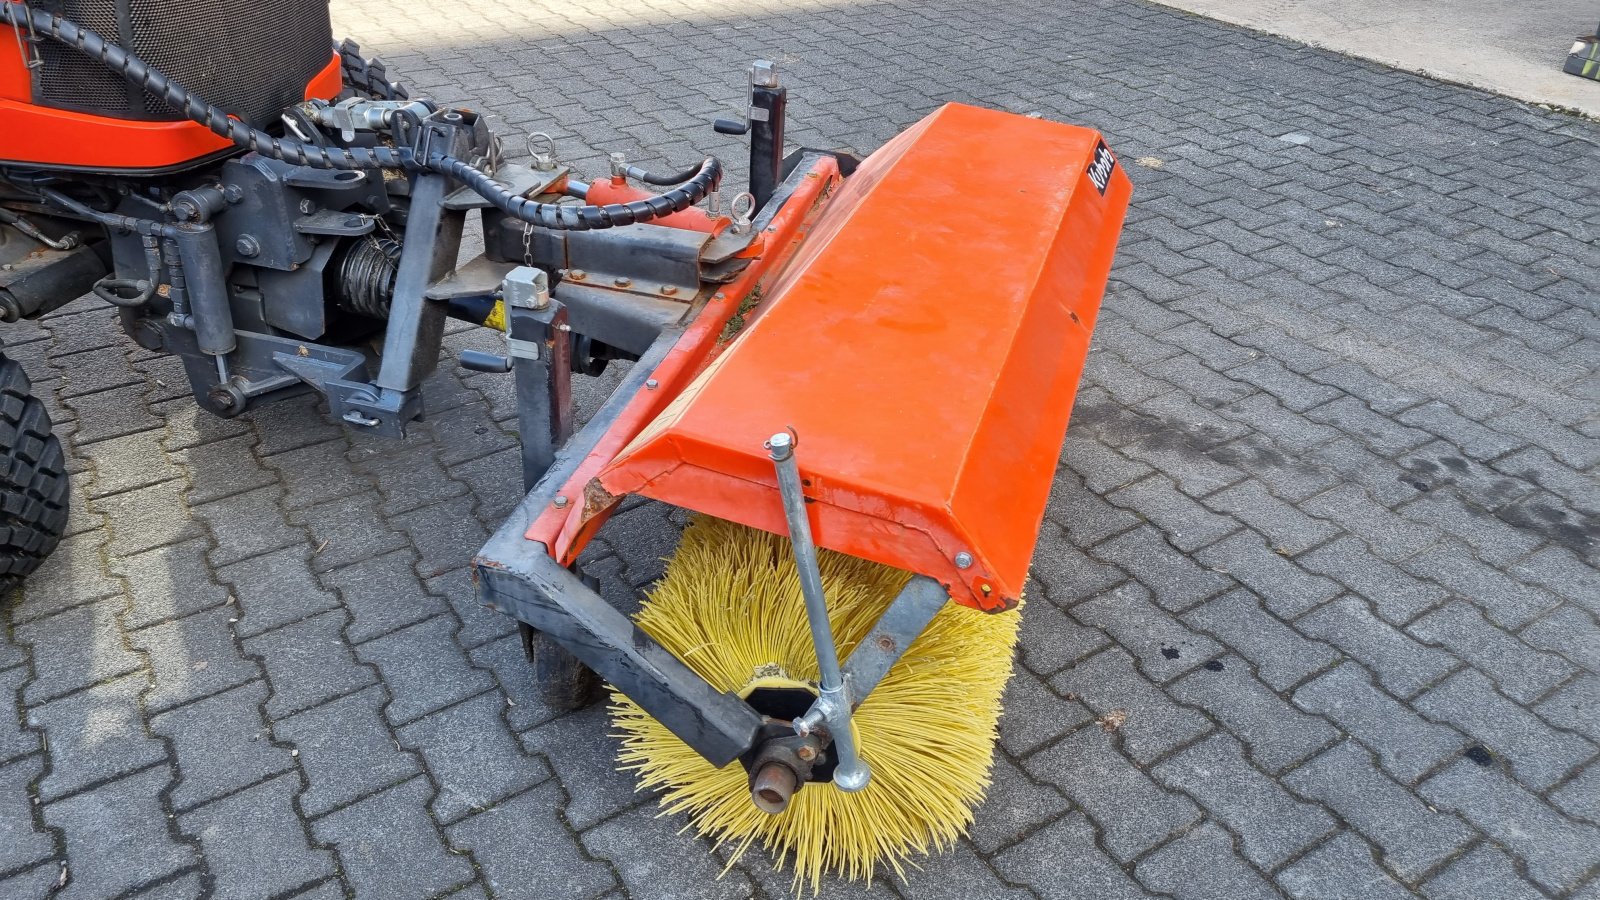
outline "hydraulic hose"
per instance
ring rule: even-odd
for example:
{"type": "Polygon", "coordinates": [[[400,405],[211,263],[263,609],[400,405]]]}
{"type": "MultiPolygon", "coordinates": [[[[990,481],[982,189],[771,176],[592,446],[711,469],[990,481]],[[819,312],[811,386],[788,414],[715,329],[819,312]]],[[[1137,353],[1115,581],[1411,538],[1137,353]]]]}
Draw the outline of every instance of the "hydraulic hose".
{"type": "MultiPolygon", "coordinates": [[[[118,45],[54,13],[31,9],[25,3],[0,1],[0,21],[31,34],[39,33],[94,59],[158,97],[178,112],[243,148],[297,165],[325,169],[421,168],[458,179],[503,212],[525,222],[553,229],[584,230],[645,222],[695,205],[712,191],[722,175],[721,162],[708,156],[684,183],[659,196],[623,204],[576,206],[542,203],[512,194],[480,169],[445,154],[433,154],[417,160],[412,153],[388,147],[360,148],[321,147],[288,138],[278,138],[228,115],[187,90],[118,45]]],[[[647,180],[652,184],[670,184],[676,181],[647,180]]]]}
{"type": "Polygon", "coordinates": [[[552,229],[585,230],[644,222],[689,208],[711,191],[721,175],[721,164],[713,157],[708,157],[695,176],[686,183],[663,194],[627,203],[599,205],[567,205],[542,203],[514,195],[498,186],[487,174],[462,161],[447,157],[434,157],[429,167],[464,183],[504,212],[522,221],[552,229]]]}
{"type": "Polygon", "coordinates": [[[72,250],[80,245],[79,235],[76,231],[65,235],[60,239],[54,239],[43,233],[27,219],[11,210],[0,208],[0,222],[10,224],[23,234],[53,249],[60,251],[72,250]]]}
{"type": "Polygon", "coordinates": [[[671,173],[664,175],[653,173],[638,166],[628,165],[624,171],[627,176],[644,183],[659,186],[670,186],[680,184],[693,178],[699,171],[699,167],[692,167],[681,172],[671,173]]]}
{"type": "MultiPolygon", "coordinates": [[[[45,200],[71,213],[109,228],[120,229],[139,234],[144,248],[149,275],[148,279],[126,279],[108,275],[95,282],[91,289],[95,295],[114,305],[135,308],[142,306],[149,302],[158,288],[163,267],[163,260],[159,249],[161,241],[174,239],[180,232],[177,225],[99,211],[52,189],[40,186],[36,189],[45,200]]],[[[181,277],[181,271],[174,271],[175,276],[181,277]]]]}

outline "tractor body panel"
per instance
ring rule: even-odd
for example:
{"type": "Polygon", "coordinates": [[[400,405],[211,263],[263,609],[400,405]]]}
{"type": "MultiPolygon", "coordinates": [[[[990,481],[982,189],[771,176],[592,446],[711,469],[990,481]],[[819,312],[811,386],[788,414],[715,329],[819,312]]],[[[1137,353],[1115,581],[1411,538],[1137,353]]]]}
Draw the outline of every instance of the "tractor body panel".
{"type": "Polygon", "coordinates": [[[1096,131],[952,103],[930,115],[871,156],[832,198],[809,237],[732,345],[598,476],[610,494],[636,493],[780,534],[787,532],[765,438],[791,427],[818,545],[938,578],[959,602],[990,610],[1010,608],[1020,596],[1132,186],[1096,131]]]}
{"type": "MultiPolygon", "coordinates": [[[[111,42],[127,48],[178,83],[258,128],[275,122],[284,107],[311,98],[332,99],[342,88],[340,61],[333,48],[326,0],[269,0],[250,4],[220,3],[209,0],[163,0],[158,4],[121,0],[60,0],[45,4],[111,42]]],[[[155,174],[184,168],[235,149],[232,144],[104,66],[63,45],[10,32],[0,44],[0,162],[103,172],[155,174]]]]}

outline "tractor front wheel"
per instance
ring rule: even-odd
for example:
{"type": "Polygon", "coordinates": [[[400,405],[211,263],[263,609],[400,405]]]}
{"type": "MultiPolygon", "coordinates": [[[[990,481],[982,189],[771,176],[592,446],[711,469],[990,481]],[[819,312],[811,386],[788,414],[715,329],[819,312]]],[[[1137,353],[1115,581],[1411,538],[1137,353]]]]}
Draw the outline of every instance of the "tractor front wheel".
{"type": "Polygon", "coordinates": [[[62,447],[53,433],[48,411],[33,394],[29,380],[19,363],[0,354],[0,587],[8,587],[34,571],[56,547],[64,532],[68,520],[69,484],[62,447]]]}

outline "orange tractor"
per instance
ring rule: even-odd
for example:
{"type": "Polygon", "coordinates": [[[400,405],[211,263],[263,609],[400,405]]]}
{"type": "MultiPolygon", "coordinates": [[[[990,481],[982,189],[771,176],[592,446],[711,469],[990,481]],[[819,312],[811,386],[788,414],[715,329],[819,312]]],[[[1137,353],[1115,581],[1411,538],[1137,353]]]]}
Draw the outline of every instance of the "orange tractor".
{"type": "MultiPolygon", "coordinates": [[[[751,67],[748,116],[715,127],[750,139],[750,189],[723,203],[723,166],[713,157],[679,172],[649,172],[614,154],[610,171],[583,182],[539,135],[526,162],[510,162],[480,115],[409,96],[349,45],[334,51],[325,0],[273,0],[247,5],[69,0],[52,6],[0,2],[0,23],[15,30],[0,52],[0,319],[34,318],[86,293],[118,307],[125,330],[143,346],[181,356],[199,404],[227,417],[277,397],[315,391],[348,427],[395,436],[423,413],[420,384],[439,364],[445,318],[465,319],[504,332],[503,353],[463,352],[460,365],[515,378],[527,497],[473,563],[482,602],[518,619],[546,702],[567,709],[593,699],[600,678],[614,690],[626,765],[714,836],[792,855],[801,878],[865,874],[954,837],[982,792],[1024,584],[1130,191],[1129,179],[1096,131],[953,103],[936,110],[868,157],[784,146],[785,89],[771,63],[751,67]],[[702,514],[635,619],[605,601],[576,560],[626,496],[639,495],[702,514]],[[582,429],[574,430],[571,381],[615,363],[629,366],[618,387],[582,429]],[[485,252],[461,260],[460,238],[468,216],[480,218],[485,252]]],[[[47,553],[64,524],[65,474],[21,375],[6,367],[9,433],[6,566],[21,575],[47,553]]]]}

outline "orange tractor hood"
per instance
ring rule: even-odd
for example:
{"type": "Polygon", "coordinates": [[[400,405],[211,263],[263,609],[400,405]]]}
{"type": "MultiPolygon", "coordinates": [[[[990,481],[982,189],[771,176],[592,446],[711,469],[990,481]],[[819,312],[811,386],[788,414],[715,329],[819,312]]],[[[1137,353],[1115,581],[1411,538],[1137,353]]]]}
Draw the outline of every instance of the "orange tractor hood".
{"type": "Polygon", "coordinates": [[[990,610],[1011,608],[1021,595],[1132,185],[1095,130],[951,103],[931,114],[868,158],[829,202],[796,257],[767,288],[749,322],[731,345],[598,475],[610,494],[635,493],[780,534],[787,532],[773,466],[762,444],[774,433],[791,428],[817,545],[940,579],[959,603],[990,610]]]}

